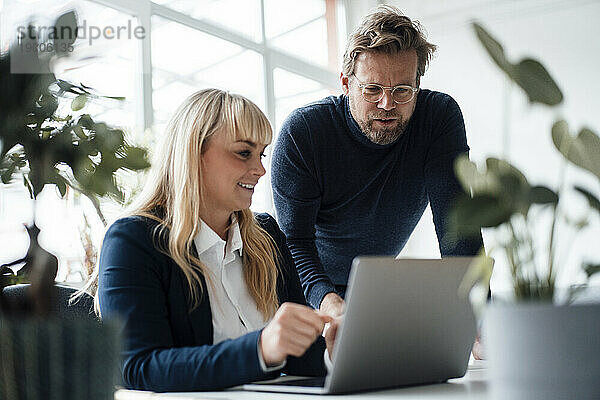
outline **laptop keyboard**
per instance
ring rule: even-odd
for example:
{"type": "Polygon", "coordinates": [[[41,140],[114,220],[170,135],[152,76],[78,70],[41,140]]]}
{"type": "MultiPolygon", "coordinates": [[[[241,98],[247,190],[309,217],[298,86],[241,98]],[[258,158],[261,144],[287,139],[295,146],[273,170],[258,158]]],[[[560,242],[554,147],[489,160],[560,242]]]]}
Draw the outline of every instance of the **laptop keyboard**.
{"type": "Polygon", "coordinates": [[[324,387],[325,383],[325,377],[316,377],[312,378],[297,379],[280,382],[275,383],[271,383],[272,385],[291,386],[317,387],[324,387]]]}

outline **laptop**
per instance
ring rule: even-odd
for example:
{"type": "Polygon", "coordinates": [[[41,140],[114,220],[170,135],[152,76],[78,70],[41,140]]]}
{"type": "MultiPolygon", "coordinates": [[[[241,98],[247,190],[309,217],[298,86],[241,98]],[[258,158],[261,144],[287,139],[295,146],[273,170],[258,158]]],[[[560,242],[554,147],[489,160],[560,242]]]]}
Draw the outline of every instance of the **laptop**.
{"type": "Polygon", "coordinates": [[[243,390],[318,394],[336,394],[422,384],[437,383],[464,376],[476,332],[476,321],[468,299],[458,293],[458,289],[473,257],[453,257],[441,259],[398,259],[387,257],[356,257],[353,262],[346,299],[346,313],[342,324],[338,331],[333,357],[333,365],[327,376],[319,378],[304,378],[285,376],[273,380],[256,382],[244,385],[243,390]]]}

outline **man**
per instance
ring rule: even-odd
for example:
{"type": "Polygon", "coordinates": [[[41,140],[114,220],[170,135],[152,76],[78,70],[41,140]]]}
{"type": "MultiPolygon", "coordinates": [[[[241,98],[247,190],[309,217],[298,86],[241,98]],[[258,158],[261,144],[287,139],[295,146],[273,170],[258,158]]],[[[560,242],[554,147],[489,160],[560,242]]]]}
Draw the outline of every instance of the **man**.
{"type": "Polygon", "coordinates": [[[437,46],[427,42],[419,25],[391,6],[381,6],[363,20],[362,24],[350,35],[340,77],[343,94],[338,97],[330,97],[295,110],[284,123],[275,146],[272,164],[272,180],[274,199],[280,225],[287,238],[308,302],[332,316],[342,315],[344,306],[343,298],[353,257],[360,255],[397,255],[406,243],[429,202],[431,206],[441,255],[475,255],[482,245],[481,237],[474,240],[453,240],[449,238],[447,216],[453,200],[461,191],[453,171],[453,163],[457,156],[468,152],[463,118],[457,103],[446,94],[419,88],[420,80],[437,46]]]}

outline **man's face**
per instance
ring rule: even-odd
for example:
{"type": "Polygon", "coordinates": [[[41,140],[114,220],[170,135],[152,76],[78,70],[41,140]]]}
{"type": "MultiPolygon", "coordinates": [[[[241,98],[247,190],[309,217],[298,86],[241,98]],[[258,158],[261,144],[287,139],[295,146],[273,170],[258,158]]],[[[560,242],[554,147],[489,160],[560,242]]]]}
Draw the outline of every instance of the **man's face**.
{"type": "Polygon", "coordinates": [[[351,114],[363,132],[372,142],[383,145],[395,142],[404,132],[415,109],[417,95],[409,102],[405,104],[396,104],[392,98],[390,90],[386,90],[382,99],[376,103],[367,102],[362,96],[359,81],[363,83],[375,83],[387,87],[401,85],[417,86],[417,57],[415,49],[411,49],[393,54],[389,54],[373,52],[361,52],[356,59],[354,75],[349,77],[341,75],[342,88],[349,99],[351,114]]]}

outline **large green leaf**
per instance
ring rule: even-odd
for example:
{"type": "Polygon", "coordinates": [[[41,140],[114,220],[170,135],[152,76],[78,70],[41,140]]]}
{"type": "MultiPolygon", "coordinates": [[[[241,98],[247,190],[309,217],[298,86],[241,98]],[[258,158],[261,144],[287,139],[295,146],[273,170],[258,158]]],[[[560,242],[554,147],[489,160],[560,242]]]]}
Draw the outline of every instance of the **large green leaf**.
{"type": "Polygon", "coordinates": [[[535,186],[530,189],[529,197],[530,203],[543,204],[557,204],[559,199],[558,194],[546,187],[542,186],[535,186]]]}
{"type": "Polygon", "coordinates": [[[0,178],[3,184],[7,184],[11,181],[13,174],[17,171],[26,166],[26,159],[24,154],[22,150],[18,149],[9,154],[2,160],[0,160],[0,178]]]}
{"type": "Polygon", "coordinates": [[[569,130],[567,122],[563,120],[557,120],[553,125],[551,131],[552,139],[555,146],[566,158],[568,154],[573,141],[573,139],[569,133],[569,130]]]}
{"type": "Polygon", "coordinates": [[[473,22],[473,27],[479,40],[495,63],[505,72],[507,76],[524,90],[528,97],[530,102],[536,102],[552,106],[556,105],[562,102],[563,98],[562,92],[554,80],[543,65],[537,61],[530,58],[526,58],[515,64],[510,62],[506,57],[502,45],[479,24],[473,22]]]}
{"type": "Polygon", "coordinates": [[[123,168],[134,170],[142,170],[151,166],[147,160],[147,151],[141,148],[131,147],[125,147],[126,155],[121,160],[123,168]]]}
{"type": "Polygon", "coordinates": [[[85,94],[86,92],[79,87],[78,86],[66,81],[58,79],[55,83],[59,87],[59,91],[58,95],[61,96],[66,92],[75,94],[79,95],[80,94],[85,94]]]}
{"type": "Polygon", "coordinates": [[[455,160],[454,167],[455,174],[464,191],[470,194],[471,187],[476,178],[478,173],[476,164],[474,162],[470,161],[468,155],[461,155],[455,160]]]}
{"type": "Polygon", "coordinates": [[[554,123],[552,130],[552,138],[555,146],[565,158],[574,164],[592,173],[600,179],[600,137],[589,129],[583,128],[576,137],[571,136],[567,123],[561,120],[554,123]]]}
{"type": "Polygon", "coordinates": [[[4,165],[0,171],[0,178],[3,184],[9,184],[12,178],[12,176],[16,169],[16,165],[13,161],[9,161],[6,167],[5,168],[4,165]]]}
{"type": "Polygon", "coordinates": [[[514,67],[512,76],[517,84],[522,87],[527,94],[530,102],[536,102],[553,106],[562,102],[563,98],[562,92],[543,65],[537,61],[532,59],[524,59],[514,67]]]}
{"type": "Polygon", "coordinates": [[[67,188],[67,184],[63,177],[59,175],[58,171],[55,167],[51,177],[48,179],[49,183],[52,183],[56,185],[59,191],[61,198],[64,198],[67,188]]]}
{"type": "Polygon", "coordinates": [[[471,198],[465,197],[459,200],[455,209],[455,216],[457,221],[465,226],[474,227],[477,229],[484,227],[496,227],[508,221],[514,211],[507,207],[505,203],[497,197],[489,194],[476,195],[471,198]]]}
{"type": "Polygon", "coordinates": [[[586,189],[582,187],[578,186],[575,186],[574,189],[584,195],[588,201],[589,205],[597,211],[600,212],[600,200],[593,194],[586,189]]]}
{"type": "Polygon", "coordinates": [[[480,172],[477,168],[467,157],[460,157],[455,163],[455,169],[457,177],[465,189],[466,193],[472,194],[473,198],[465,196],[457,201],[454,206],[451,220],[457,235],[475,233],[482,227],[496,227],[508,221],[513,214],[518,213],[524,215],[528,214],[531,204],[536,203],[553,203],[557,197],[550,189],[537,187],[533,189],[522,172],[507,161],[491,157],[486,160],[486,171],[480,172]]]}
{"type": "Polygon", "coordinates": [[[493,157],[486,158],[486,166],[488,170],[499,176],[509,176],[514,177],[515,182],[519,185],[528,186],[529,184],[524,174],[516,167],[511,164],[507,161],[503,160],[493,157]]]}
{"type": "Polygon", "coordinates": [[[517,168],[505,160],[490,157],[486,159],[486,163],[488,174],[493,174],[500,183],[500,190],[496,193],[501,199],[506,209],[510,209],[514,213],[520,213],[527,216],[531,203],[530,196],[531,188],[524,174],[517,168]]]}
{"type": "Polygon", "coordinates": [[[480,194],[481,193],[498,193],[502,190],[501,183],[496,175],[487,171],[480,172],[474,162],[470,161],[467,155],[461,155],[456,160],[454,166],[456,177],[466,193],[480,194]]]}
{"type": "Polygon", "coordinates": [[[506,59],[502,45],[494,38],[479,24],[475,22],[473,23],[473,27],[478,38],[490,56],[498,66],[510,76],[512,73],[513,65],[506,59]]]}
{"type": "Polygon", "coordinates": [[[59,106],[57,98],[49,93],[44,91],[39,98],[37,102],[37,108],[34,113],[38,116],[40,122],[46,121],[47,119],[51,119],[52,115],[55,113],[59,106]]]}
{"type": "Polygon", "coordinates": [[[588,277],[590,277],[595,274],[600,272],[600,264],[596,264],[586,263],[583,268],[588,277]]]}
{"type": "Polygon", "coordinates": [[[591,172],[600,179],[600,137],[588,128],[582,128],[575,140],[583,144],[581,147],[586,150],[582,152],[579,166],[591,172]]]}
{"type": "Polygon", "coordinates": [[[85,105],[87,101],[87,96],[83,94],[80,94],[82,95],[78,95],[75,99],[74,98],[71,104],[71,109],[74,111],[78,111],[82,109],[85,105]]]}

